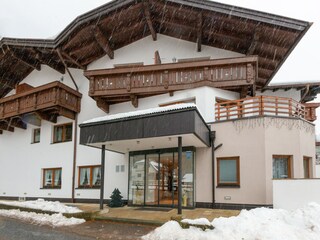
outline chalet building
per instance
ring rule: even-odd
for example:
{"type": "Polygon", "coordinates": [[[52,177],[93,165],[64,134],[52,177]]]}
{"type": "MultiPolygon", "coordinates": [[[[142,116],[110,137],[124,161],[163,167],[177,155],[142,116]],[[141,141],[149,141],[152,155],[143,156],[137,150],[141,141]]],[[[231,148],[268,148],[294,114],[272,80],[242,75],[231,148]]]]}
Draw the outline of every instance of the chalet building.
{"type": "Polygon", "coordinates": [[[55,39],[23,39],[3,38],[0,42],[0,199],[29,199],[40,198],[79,202],[97,202],[101,199],[107,201],[115,187],[119,189],[130,206],[172,206],[187,207],[248,208],[258,206],[269,206],[273,204],[272,183],[274,179],[291,178],[311,178],[315,176],[315,132],[314,125],[316,104],[310,103],[320,91],[320,83],[270,85],[271,80],[310,27],[312,23],[209,1],[177,0],[116,0],[74,19],[55,39]]]}

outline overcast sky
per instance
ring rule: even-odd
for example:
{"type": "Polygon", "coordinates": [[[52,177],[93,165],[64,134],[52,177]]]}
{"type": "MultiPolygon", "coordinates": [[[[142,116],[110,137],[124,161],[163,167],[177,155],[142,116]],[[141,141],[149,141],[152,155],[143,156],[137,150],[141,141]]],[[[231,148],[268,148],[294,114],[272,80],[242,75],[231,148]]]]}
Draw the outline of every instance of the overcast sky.
{"type": "MultiPolygon", "coordinates": [[[[49,38],[56,35],[60,32],[75,18],[79,15],[110,1],[107,0],[1,0],[0,17],[0,36],[5,37],[38,38],[49,38]]],[[[320,45],[320,17],[318,3],[319,0],[263,0],[216,0],[219,2],[248,8],[313,22],[313,26],[311,28],[295,49],[272,81],[272,83],[300,81],[320,81],[320,45]]]]}

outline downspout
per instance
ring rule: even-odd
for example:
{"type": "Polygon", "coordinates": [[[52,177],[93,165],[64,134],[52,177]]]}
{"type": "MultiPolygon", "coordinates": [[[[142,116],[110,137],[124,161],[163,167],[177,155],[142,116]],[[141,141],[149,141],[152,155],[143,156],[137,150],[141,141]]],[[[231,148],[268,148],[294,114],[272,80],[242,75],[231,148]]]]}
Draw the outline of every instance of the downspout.
{"type": "Polygon", "coordinates": [[[215,151],[220,148],[223,144],[219,144],[219,145],[215,147],[216,131],[211,131],[210,134],[211,143],[212,157],[212,207],[214,210],[215,206],[215,151]]]}
{"type": "MultiPolygon", "coordinates": [[[[77,135],[78,129],[78,113],[75,113],[75,121],[74,119],[75,126],[74,137],[73,156],[72,177],[72,193],[71,200],[73,204],[75,201],[75,181],[76,165],[77,153],[77,149],[78,133],[77,135]]],[[[79,89],[77,84],[70,71],[61,54],[60,49],[56,49],[56,51],[61,61],[69,75],[75,86],[77,92],[79,92],[79,89]]]]}
{"type": "Polygon", "coordinates": [[[211,141],[212,157],[212,207],[214,210],[215,206],[215,155],[214,151],[215,152],[214,148],[216,147],[214,146],[215,140],[215,136],[216,132],[215,131],[211,131],[210,134],[211,141]]]}

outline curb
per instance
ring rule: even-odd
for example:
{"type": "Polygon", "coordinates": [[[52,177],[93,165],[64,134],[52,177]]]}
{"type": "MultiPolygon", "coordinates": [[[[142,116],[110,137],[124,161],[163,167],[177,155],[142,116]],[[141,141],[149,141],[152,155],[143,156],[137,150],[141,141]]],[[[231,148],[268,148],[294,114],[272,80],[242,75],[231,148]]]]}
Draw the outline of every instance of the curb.
{"type": "Polygon", "coordinates": [[[158,226],[162,226],[167,221],[161,221],[145,220],[139,219],[121,218],[110,217],[102,216],[96,216],[91,220],[99,221],[103,221],[116,222],[120,223],[137,224],[145,225],[158,226]]]}

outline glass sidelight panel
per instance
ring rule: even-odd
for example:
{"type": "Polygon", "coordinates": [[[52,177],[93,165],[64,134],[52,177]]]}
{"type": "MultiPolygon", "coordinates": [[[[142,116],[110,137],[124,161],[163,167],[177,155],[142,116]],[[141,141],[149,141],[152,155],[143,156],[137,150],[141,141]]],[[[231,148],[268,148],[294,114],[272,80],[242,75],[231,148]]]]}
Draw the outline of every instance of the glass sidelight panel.
{"type": "Polygon", "coordinates": [[[144,155],[139,155],[131,156],[130,159],[130,169],[129,190],[129,199],[128,197],[129,204],[140,205],[144,205],[144,201],[145,173],[145,155],[143,154],[144,155]]]}
{"type": "Polygon", "coordinates": [[[148,154],[150,155],[146,155],[146,191],[145,204],[148,205],[158,205],[158,195],[159,187],[158,189],[159,175],[159,154],[148,154]]]}

